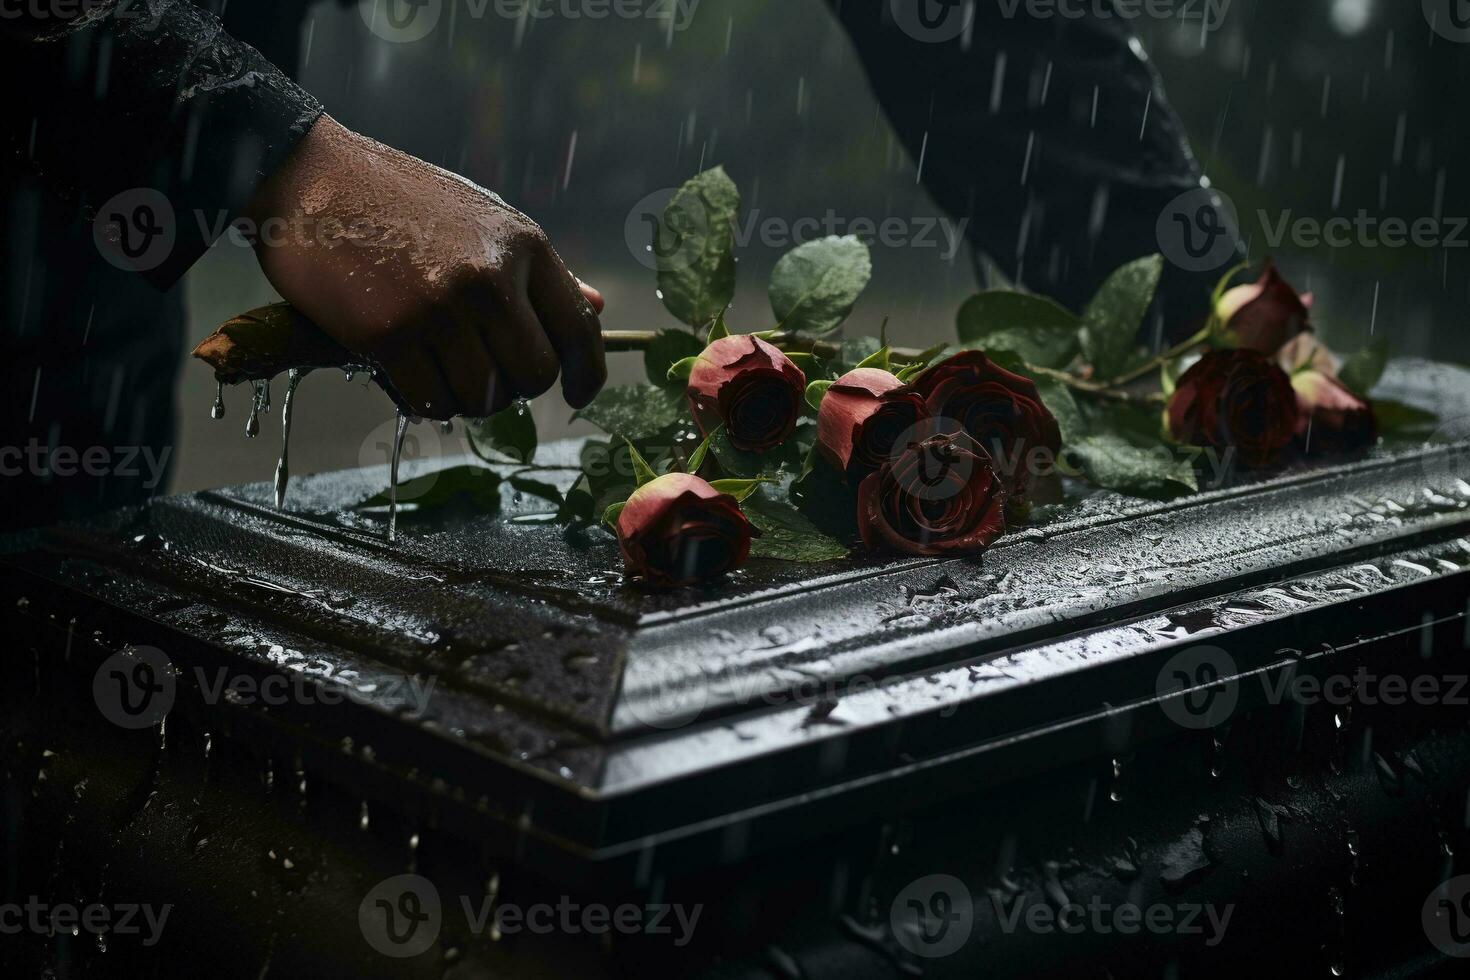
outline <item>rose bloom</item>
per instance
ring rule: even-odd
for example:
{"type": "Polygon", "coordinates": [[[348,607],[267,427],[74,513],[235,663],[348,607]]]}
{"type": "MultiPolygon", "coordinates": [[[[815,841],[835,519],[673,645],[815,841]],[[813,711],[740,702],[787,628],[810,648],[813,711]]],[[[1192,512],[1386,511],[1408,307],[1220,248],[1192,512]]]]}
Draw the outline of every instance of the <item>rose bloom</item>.
{"type": "Polygon", "coordinates": [[[1007,490],[1016,497],[1024,496],[1030,485],[1032,458],[1038,454],[1046,457],[1040,463],[1050,469],[1062,444],[1058,424],[1041,399],[1034,383],[997,365],[979,351],[962,351],[927,369],[913,382],[934,417],[952,419],[987,449],[997,469],[1006,477],[1007,490]]]}
{"type": "Polygon", "coordinates": [[[1297,438],[1304,452],[1313,455],[1345,454],[1363,450],[1375,444],[1377,439],[1376,419],[1371,405],[1346,387],[1334,376],[1314,370],[1304,370],[1291,376],[1291,384],[1296,394],[1298,406],[1297,438]]]}
{"type": "Polygon", "coordinates": [[[1267,260],[1260,279],[1256,283],[1229,288],[1216,304],[1215,315],[1234,345],[1269,355],[1274,354],[1296,336],[1310,329],[1309,316],[1313,300],[1312,293],[1299,294],[1281,277],[1272,261],[1267,260]]]}
{"type": "Polygon", "coordinates": [[[924,399],[911,387],[904,384],[890,372],[873,368],[859,368],[848,373],[829,387],[820,404],[817,426],[817,446],[822,455],[842,474],[850,485],[855,485],[889,459],[898,439],[911,431],[928,413],[924,399]]]}
{"type": "Polygon", "coordinates": [[[636,489],[616,519],[616,529],[628,574],[641,576],[648,584],[662,588],[672,588],[710,581],[742,565],[748,556],[751,538],[760,532],[748,523],[734,498],[719,492],[703,479],[690,474],[672,473],[659,477],[636,489]]]}
{"type": "Polygon", "coordinates": [[[1288,375],[1276,364],[1260,352],[1243,348],[1208,352],[1181,376],[1166,411],[1169,433],[1179,443],[1221,449],[1234,446],[1243,465],[1249,468],[1267,467],[1280,461],[1295,435],[1298,419],[1297,398],[1288,375]]]}
{"type": "Polygon", "coordinates": [[[879,469],[866,477],[859,486],[857,519],[862,542],[870,549],[921,555],[984,552],[1004,531],[1007,494],[1004,481],[995,473],[989,456],[978,442],[962,431],[943,432],[931,424],[921,438],[901,449],[879,469]]]}
{"type": "Polygon", "coordinates": [[[707,436],[723,423],[732,446],[747,452],[762,452],[775,448],[791,436],[798,419],[806,387],[804,374],[782,351],[765,341],[750,335],[733,335],[712,342],[698,358],[688,380],[687,395],[694,416],[702,433],[707,436]]]}

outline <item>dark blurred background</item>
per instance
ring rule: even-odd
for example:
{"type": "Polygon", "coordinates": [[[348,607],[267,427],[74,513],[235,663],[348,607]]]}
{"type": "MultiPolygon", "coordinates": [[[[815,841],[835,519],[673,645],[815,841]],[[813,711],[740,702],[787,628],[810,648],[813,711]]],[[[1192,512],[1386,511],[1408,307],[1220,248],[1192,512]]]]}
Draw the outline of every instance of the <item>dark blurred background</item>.
{"type": "MultiPolygon", "coordinates": [[[[640,239],[625,232],[630,213],[647,196],[716,163],[726,166],[759,222],[840,221],[904,219],[911,238],[939,213],[916,182],[915,164],[897,147],[842,32],[817,0],[689,0],[632,5],[650,17],[589,19],[586,4],[553,0],[544,19],[507,17],[496,0],[446,0],[438,27],[421,40],[391,44],[372,34],[357,7],[320,6],[303,32],[303,82],[344,124],[495,189],[542,224],[576,273],[605,291],[607,329],[643,329],[675,325],[657,300],[640,239]]],[[[1470,48],[1431,29],[1429,12],[1454,0],[1178,0],[1173,18],[1138,16],[1132,24],[1160,71],[1209,176],[1234,202],[1254,259],[1273,254],[1294,284],[1316,292],[1318,333],[1335,349],[1354,351],[1374,334],[1388,336],[1394,352],[1461,360],[1470,354],[1466,331],[1470,230],[1443,248],[1269,244],[1265,232],[1283,219],[1354,217],[1442,218],[1445,234],[1467,213],[1465,95],[1470,48]]],[[[976,285],[973,257],[937,229],[922,242],[873,246],[874,282],[848,329],[871,333],[889,315],[894,339],[923,345],[952,336],[954,311],[976,285]]],[[[280,442],[274,424],[250,441],[242,433],[248,395],[227,392],[228,419],[210,421],[213,382],[207,369],[191,362],[181,372],[182,428],[174,490],[269,479],[280,442]]],[[[382,462],[393,408],[377,390],[323,372],[306,380],[299,396],[292,458],[299,473],[382,462]]],[[[248,249],[226,235],[186,279],[194,341],[226,317],[275,298],[248,249]]],[[[792,242],[766,242],[759,233],[739,251],[741,283],[731,321],[743,331],[770,325],[764,286],[771,267],[792,242]]],[[[544,439],[577,431],[553,393],[535,403],[544,439]]],[[[642,370],[636,354],[612,358],[613,380],[635,380],[642,370]]],[[[1037,85],[1036,67],[1012,65],[1002,72],[1006,85],[1037,85]]],[[[428,450],[459,451],[458,437],[420,433],[428,450]]],[[[1138,126],[1138,119],[1098,119],[1099,126],[1138,126]]]]}

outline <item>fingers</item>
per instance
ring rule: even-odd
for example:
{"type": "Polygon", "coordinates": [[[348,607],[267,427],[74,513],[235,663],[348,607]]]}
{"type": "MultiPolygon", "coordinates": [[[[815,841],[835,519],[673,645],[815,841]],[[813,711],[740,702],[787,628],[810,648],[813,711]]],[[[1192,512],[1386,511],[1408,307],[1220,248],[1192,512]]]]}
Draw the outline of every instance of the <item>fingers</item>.
{"type": "Polygon", "coordinates": [[[494,414],[507,406],[512,399],[512,394],[500,377],[500,373],[479,332],[472,323],[461,322],[453,333],[444,334],[434,347],[434,353],[457,403],[460,413],[471,416],[485,416],[494,414]]]}
{"type": "Polygon", "coordinates": [[[477,278],[459,284],[456,306],[459,318],[481,337],[511,397],[535,397],[545,392],[555,383],[559,369],[556,353],[527,294],[522,275],[513,279],[507,276],[497,282],[487,278],[477,278]]]}
{"type": "Polygon", "coordinates": [[[458,402],[435,354],[425,346],[411,345],[382,356],[379,360],[404,408],[421,418],[449,419],[458,414],[458,402]]]}
{"type": "Polygon", "coordinates": [[[598,312],[603,307],[601,294],[572,276],[555,252],[548,248],[545,255],[538,257],[531,270],[530,294],[545,332],[561,361],[563,394],[568,404],[575,408],[583,407],[591,401],[606,381],[605,357],[598,312]]]}
{"type": "Polygon", "coordinates": [[[603,312],[605,308],[605,299],[602,293],[595,287],[582,281],[579,278],[575,280],[583,295],[592,305],[595,312],[600,316],[603,312]]]}

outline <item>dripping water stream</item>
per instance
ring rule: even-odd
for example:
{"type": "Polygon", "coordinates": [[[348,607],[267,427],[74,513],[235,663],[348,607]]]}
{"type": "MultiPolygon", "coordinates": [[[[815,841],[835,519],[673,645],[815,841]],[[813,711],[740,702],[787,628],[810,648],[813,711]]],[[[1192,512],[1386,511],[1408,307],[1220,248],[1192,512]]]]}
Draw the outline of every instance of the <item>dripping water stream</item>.
{"type": "Polygon", "coordinates": [[[289,478],[289,450],[295,394],[298,386],[305,373],[301,368],[292,368],[289,372],[287,385],[282,408],[282,442],[280,455],[275,473],[274,492],[275,506],[277,510],[283,509],[289,478]]]}
{"type": "Polygon", "coordinates": [[[387,539],[390,543],[396,541],[396,526],[398,510],[398,498],[399,472],[403,445],[410,418],[400,409],[397,414],[396,429],[390,467],[390,491],[387,539]]]}

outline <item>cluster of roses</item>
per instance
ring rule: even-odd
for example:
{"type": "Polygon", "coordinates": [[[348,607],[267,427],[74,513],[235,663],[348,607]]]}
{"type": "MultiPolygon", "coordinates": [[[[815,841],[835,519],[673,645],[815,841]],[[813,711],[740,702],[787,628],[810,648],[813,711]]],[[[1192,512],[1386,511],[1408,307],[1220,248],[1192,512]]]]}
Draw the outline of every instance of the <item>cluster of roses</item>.
{"type": "MultiPolygon", "coordinates": [[[[1007,505],[1025,498],[1032,473],[1057,456],[1061,441],[1058,425],[1030,380],[1004,369],[978,351],[964,351],[928,367],[907,383],[883,368],[859,367],[825,386],[818,408],[815,448],[823,464],[831,467],[855,500],[855,529],[867,549],[918,555],[984,551],[1005,529],[1007,505]]],[[[675,473],[653,479],[636,490],[618,515],[615,525],[627,566],[651,584],[668,587],[707,580],[741,565],[758,530],[742,514],[738,501],[694,474],[675,473]]],[[[705,437],[721,430],[735,450],[767,454],[793,437],[808,390],[805,375],[785,353],[759,336],[733,335],[713,341],[698,358],[688,378],[687,398],[695,421],[705,437]]]]}
{"type": "Polygon", "coordinates": [[[1276,466],[1293,450],[1312,455],[1341,454],[1361,450],[1377,442],[1377,427],[1371,403],[1338,380],[1339,361],[1310,333],[1311,294],[1298,295],[1269,261],[1259,281],[1224,291],[1216,305],[1215,318],[1231,347],[1207,352],[1179,378],[1168,404],[1166,419],[1170,438],[1182,444],[1236,452],[1241,465],[1252,469],[1276,466]]]}

